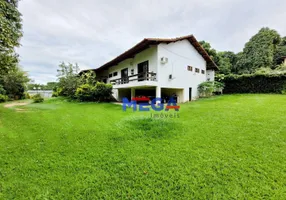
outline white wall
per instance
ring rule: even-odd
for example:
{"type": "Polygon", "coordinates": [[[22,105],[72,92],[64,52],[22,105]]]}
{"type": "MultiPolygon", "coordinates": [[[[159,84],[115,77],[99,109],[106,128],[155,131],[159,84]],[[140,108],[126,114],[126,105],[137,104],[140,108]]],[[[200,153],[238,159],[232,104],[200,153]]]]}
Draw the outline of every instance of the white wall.
{"type": "Polygon", "coordinates": [[[112,80],[121,78],[121,70],[127,68],[128,68],[128,74],[130,77],[132,68],[134,70],[134,74],[137,74],[137,65],[140,63],[148,60],[149,62],[149,71],[152,72],[152,71],[156,73],[157,71],[157,46],[153,46],[135,55],[135,57],[131,59],[127,59],[119,63],[118,65],[110,67],[108,71],[108,74],[116,72],[118,73],[117,76],[113,76],[112,78],[108,78],[108,82],[110,82],[112,80]]]}
{"type": "Polygon", "coordinates": [[[207,70],[207,81],[214,81],[215,77],[215,71],[213,70],[207,70]]]}
{"type": "Polygon", "coordinates": [[[27,93],[32,96],[38,94],[40,94],[42,97],[47,98],[51,98],[52,96],[53,91],[51,90],[28,90],[27,93]]]}
{"type": "Polygon", "coordinates": [[[198,93],[197,88],[199,84],[207,80],[206,62],[204,59],[191,44],[188,40],[184,40],[173,43],[166,44],[162,43],[158,45],[158,74],[157,78],[158,80],[158,84],[163,88],[184,88],[184,101],[189,101],[189,88],[192,87],[192,99],[198,98],[198,93]],[[161,64],[160,59],[162,57],[167,57],[169,61],[165,64],[161,64]],[[188,66],[193,66],[193,71],[188,71],[188,66]],[[200,72],[198,73],[195,72],[195,68],[199,68],[200,72]],[[172,80],[168,79],[171,73],[173,78],[172,80]],[[201,70],[205,70],[205,74],[201,73],[201,70]]]}
{"type": "MultiPolygon", "coordinates": [[[[188,40],[184,40],[168,44],[162,43],[156,46],[151,47],[137,54],[134,58],[125,60],[119,63],[118,65],[111,67],[105,72],[107,75],[111,73],[118,72],[117,76],[108,79],[107,83],[115,79],[121,78],[121,70],[128,67],[128,75],[131,76],[131,69],[134,69],[134,74],[137,74],[137,65],[140,63],[149,60],[149,71],[157,73],[157,80],[156,85],[162,88],[184,89],[182,100],[184,102],[189,101],[189,88],[192,87],[192,99],[198,98],[198,93],[197,88],[199,84],[205,81],[209,78],[211,81],[214,80],[214,70],[206,70],[206,61],[197,51],[188,40]],[[160,61],[161,57],[168,57],[168,62],[163,65],[160,61]],[[193,71],[188,71],[188,66],[193,66],[193,71]],[[199,68],[200,72],[199,73],[195,72],[195,68],[199,68]],[[170,81],[169,76],[172,73],[172,78],[170,81]],[[206,71],[202,74],[202,70],[206,71]]],[[[136,83],[134,80],[134,85],[131,81],[127,87],[136,87],[136,83]]],[[[118,99],[118,92],[114,88],[114,97],[118,99]]]]}

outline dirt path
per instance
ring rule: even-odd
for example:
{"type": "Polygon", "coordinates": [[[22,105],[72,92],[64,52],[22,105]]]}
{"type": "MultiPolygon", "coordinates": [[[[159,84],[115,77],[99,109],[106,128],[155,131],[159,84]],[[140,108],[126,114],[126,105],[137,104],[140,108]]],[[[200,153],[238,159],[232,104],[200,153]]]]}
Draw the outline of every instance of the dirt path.
{"type": "Polygon", "coordinates": [[[29,102],[12,102],[14,103],[5,104],[4,106],[5,108],[9,108],[15,106],[23,106],[29,104],[29,102]]]}

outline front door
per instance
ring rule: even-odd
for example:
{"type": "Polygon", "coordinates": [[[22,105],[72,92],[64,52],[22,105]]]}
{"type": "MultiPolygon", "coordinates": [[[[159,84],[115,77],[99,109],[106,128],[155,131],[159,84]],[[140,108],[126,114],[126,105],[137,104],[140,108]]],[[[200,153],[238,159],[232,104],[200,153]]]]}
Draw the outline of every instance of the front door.
{"type": "Polygon", "coordinates": [[[142,81],[147,80],[147,78],[148,74],[147,74],[149,70],[148,61],[144,61],[146,62],[139,63],[138,66],[138,81],[142,81]]]}
{"type": "Polygon", "coordinates": [[[189,88],[189,101],[193,100],[192,99],[192,88],[189,88]]]}
{"type": "Polygon", "coordinates": [[[126,69],[122,69],[121,72],[121,84],[124,84],[129,82],[128,72],[128,68],[124,68],[126,69]]]}

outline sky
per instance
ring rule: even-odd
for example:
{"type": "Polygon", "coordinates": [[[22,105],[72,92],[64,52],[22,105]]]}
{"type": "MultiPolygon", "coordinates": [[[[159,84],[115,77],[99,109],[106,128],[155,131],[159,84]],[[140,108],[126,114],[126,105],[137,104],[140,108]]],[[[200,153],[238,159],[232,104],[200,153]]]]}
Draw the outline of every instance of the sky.
{"type": "Polygon", "coordinates": [[[148,37],[171,38],[192,34],[199,40],[208,41],[217,51],[231,51],[238,52],[242,50],[246,42],[263,27],[269,27],[278,31],[282,36],[286,36],[286,28],[285,24],[286,14],[286,0],[280,0],[193,0],[74,0],[22,0],[19,4],[19,9],[22,14],[24,35],[21,41],[21,46],[17,51],[20,56],[20,65],[36,83],[44,83],[57,80],[56,74],[60,62],[78,63],[81,70],[99,67],[130,48],[143,39],[148,37]]]}

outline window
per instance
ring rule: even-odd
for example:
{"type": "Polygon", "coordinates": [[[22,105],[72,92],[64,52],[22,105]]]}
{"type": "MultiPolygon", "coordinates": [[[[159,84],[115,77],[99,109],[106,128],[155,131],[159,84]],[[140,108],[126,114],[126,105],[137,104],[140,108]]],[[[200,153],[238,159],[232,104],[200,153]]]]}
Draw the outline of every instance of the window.
{"type": "Polygon", "coordinates": [[[193,71],[193,67],[192,66],[188,66],[188,71],[193,71]]]}
{"type": "Polygon", "coordinates": [[[131,69],[131,75],[134,75],[134,69],[131,69]]]}
{"type": "Polygon", "coordinates": [[[113,76],[117,76],[118,74],[118,72],[114,72],[113,75],[113,76]]]}
{"type": "Polygon", "coordinates": [[[205,74],[205,70],[201,70],[201,73],[204,74],[205,74]]]}
{"type": "Polygon", "coordinates": [[[112,76],[112,74],[113,73],[109,74],[109,78],[113,77],[112,76]]]}
{"type": "Polygon", "coordinates": [[[200,69],[199,68],[195,68],[195,72],[198,73],[200,72],[200,69]]]}

